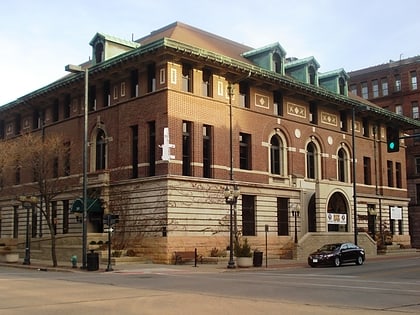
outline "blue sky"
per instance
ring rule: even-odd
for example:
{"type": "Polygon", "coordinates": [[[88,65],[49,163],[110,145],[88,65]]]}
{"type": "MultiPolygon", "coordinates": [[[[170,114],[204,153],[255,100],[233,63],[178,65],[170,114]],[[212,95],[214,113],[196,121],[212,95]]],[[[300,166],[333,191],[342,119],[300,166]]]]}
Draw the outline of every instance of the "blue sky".
{"type": "Polygon", "coordinates": [[[138,39],[177,20],[204,30],[256,48],[277,42],[286,50],[287,56],[300,58],[314,56],[321,65],[320,73],[340,68],[350,71],[395,60],[416,56],[420,54],[418,37],[420,33],[420,2],[416,0],[355,0],[351,1],[329,0],[293,0],[237,1],[215,0],[209,1],[177,0],[122,0],[114,1],[84,0],[62,1],[40,0],[16,0],[0,2],[0,70],[0,106],[46,85],[65,75],[64,66],[70,63],[79,64],[89,59],[91,52],[90,41],[96,33],[100,32],[126,39],[138,39]]]}

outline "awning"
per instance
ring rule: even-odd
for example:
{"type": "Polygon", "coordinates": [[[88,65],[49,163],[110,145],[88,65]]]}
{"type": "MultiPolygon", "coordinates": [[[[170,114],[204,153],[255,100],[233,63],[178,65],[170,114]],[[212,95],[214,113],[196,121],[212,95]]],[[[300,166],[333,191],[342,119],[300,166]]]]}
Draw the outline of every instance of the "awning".
{"type": "MultiPolygon", "coordinates": [[[[102,212],[102,209],[100,200],[98,199],[87,198],[87,212],[102,212]]],[[[76,199],[73,203],[71,208],[71,212],[76,213],[83,213],[83,200],[81,199],[76,199]]]]}

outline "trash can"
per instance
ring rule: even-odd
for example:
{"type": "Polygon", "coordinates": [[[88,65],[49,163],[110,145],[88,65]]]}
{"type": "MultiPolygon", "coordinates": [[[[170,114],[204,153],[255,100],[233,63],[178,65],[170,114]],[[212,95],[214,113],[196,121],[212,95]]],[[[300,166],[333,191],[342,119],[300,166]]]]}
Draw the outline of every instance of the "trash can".
{"type": "Polygon", "coordinates": [[[259,251],[254,251],[253,256],[253,266],[256,267],[260,267],[262,266],[263,258],[263,252],[259,251]]]}
{"type": "Polygon", "coordinates": [[[90,271],[95,271],[99,269],[99,254],[92,251],[89,253],[87,253],[87,270],[90,271]]]}

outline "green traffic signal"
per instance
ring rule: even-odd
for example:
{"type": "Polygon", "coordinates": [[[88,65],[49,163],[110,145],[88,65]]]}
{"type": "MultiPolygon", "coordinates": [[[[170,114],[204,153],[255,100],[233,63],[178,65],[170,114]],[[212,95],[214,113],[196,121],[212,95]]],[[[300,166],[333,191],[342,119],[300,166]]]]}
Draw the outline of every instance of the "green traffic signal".
{"type": "Polygon", "coordinates": [[[398,128],[388,127],[387,130],[387,151],[388,153],[399,152],[399,130],[398,128]]]}

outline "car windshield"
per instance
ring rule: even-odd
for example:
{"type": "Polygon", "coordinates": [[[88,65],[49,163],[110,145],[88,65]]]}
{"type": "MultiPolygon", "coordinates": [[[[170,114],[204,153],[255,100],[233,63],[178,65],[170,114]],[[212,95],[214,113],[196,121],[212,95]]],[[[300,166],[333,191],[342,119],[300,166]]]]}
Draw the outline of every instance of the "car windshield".
{"type": "Polygon", "coordinates": [[[333,251],[337,249],[338,246],[339,248],[339,245],[337,244],[328,244],[323,246],[318,250],[321,251],[333,251]]]}

